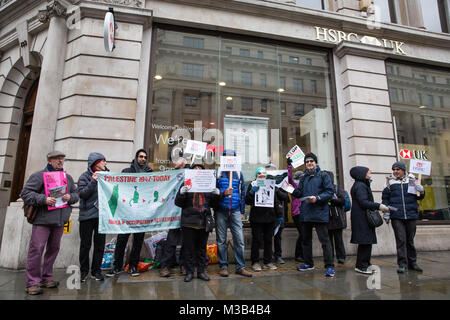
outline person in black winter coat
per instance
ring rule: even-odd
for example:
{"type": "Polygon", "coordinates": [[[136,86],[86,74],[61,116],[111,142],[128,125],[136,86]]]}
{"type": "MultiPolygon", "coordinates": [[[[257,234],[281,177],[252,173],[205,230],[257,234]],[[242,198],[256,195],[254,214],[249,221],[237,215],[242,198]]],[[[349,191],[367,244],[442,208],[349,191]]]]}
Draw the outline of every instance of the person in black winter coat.
{"type": "Polygon", "coordinates": [[[101,265],[104,251],[106,235],[98,233],[99,216],[97,183],[98,179],[97,171],[109,171],[106,166],[105,155],[95,152],[89,154],[88,159],[88,170],[81,175],[78,181],[78,190],[80,198],[79,216],[80,249],[79,256],[81,276],[81,282],[85,281],[89,272],[89,254],[93,237],[94,246],[91,269],[92,277],[99,281],[105,280],[101,271],[101,265]]]}
{"type": "MultiPolygon", "coordinates": [[[[194,193],[188,192],[188,187],[183,184],[177,194],[175,200],[175,205],[182,208],[181,221],[184,251],[186,275],[183,281],[190,282],[193,278],[195,268],[197,268],[197,277],[202,280],[209,281],[210,279],[205,272],[206,248],[209,233],[206,229],[206,221],[207,217],[212,215],[211,209],[218,206],[220,199],[220,191],[216,188],[210,193],[194,193]]],[[[190,168],[198,170],[204,169],[204,166],[200,164],[195,164],[190,168]]]]}
{"type": "Polygon", "coordinates": [[[351,237],[351,243],[358,244],[356,263],[355,267],[355,271],[365,274],[372,274],[373,270],[370,268],[371,264],[370,262],[372,249],[372,245],[377,243],[375,228],[369,226],[366,210],[380,210],[384,212],[389,212],[389,208],[382,204],[374,202],[372,191],[370,187],[371,179],[371,173],[368,167],[357,166],[350,169],[350,175],[355,181],[350,191],[352,200],[351,217],[351,228],[352,232],[351,237]]]}
{"type": "MultiPolygon", "coordinates": [[[[126,247],[130,234],[118,234],[114,256],[114,267],[105,275],[111,277],[121,272],[123,265],[123,260],[126,247]]],[[[133,233],[133,242],[130,255],[129,272],[131,276],[139,276],[139,272],[137,266],[139,262],[140,254],[145,236],[145,232],[133,233]]],[[[145,149],[139,149],[136,153],[134,158],[131,162],[130,166],[122,170],[123,173],[142,173],[154,171],[148,166],[148,156],[145,149]]]]}
{"type": "MultiPolygon", "coordinates": [[[[276,187],[274,198],[274,207],[259,207],[255,206],[255,193],[259,190],[259,186],[249,183],[245,197],[245,203],[251,206],[249,219],[252,232],[251,255],[252,267],[254,271],[258,272],[262,270],[262,269],[259,263],[259,250],[262,242],[263,243],[264,253],[263,257],[264,269],[276,270],[278,268],[271,262],[272,258],[272,243],[274,228],[277,221],[281,224],[283,223],[282,212],[282,207],[278,197],[278,192],[276,187]]],[[[266,172],[264,168],[260,167],[256,171],[255,175],[257,179],[265,179],[266,175],[266,172]]]]}
{"type": "Polygon", "coordinates": [[[391,213],[390,217],[395,236],[397,251],[397,260],[398,266],[397,273],[405,273],[407,268],[420,272],[424,271],[417,265],[417,255],[414,243],[414,239],[416,231],[416,222],[418,218],[418,200],[422,200],[425,196],[425,191],[422,185],[416,184],[414,176],[406,174],[406,165],[402,162],[397,162],[392,165],[393,175],[387,178],[387,185],[382,194],[382,203],[388,206],[396,207],[397,211],[391,213]],[[409,193],[408,190],[410,181],[414,183],[414,189],[415,193],[409,193]]]}
{"type": "Polygon", "coordinates": [[[328,231],[333,253],[335,250],[337,260],[339,264],[344,264],[346,256],[345,248],[343,240],[343,229],[347,228],[347,223],[346,214],[344,210],[345,201],[345,197],[344,190],[339,186],[334,183],[334,174],[330,171],[324,171],[329,175],[334,187],[335,192],[332,199],[330,199],[329,204],[329,214],[328,231]]]}

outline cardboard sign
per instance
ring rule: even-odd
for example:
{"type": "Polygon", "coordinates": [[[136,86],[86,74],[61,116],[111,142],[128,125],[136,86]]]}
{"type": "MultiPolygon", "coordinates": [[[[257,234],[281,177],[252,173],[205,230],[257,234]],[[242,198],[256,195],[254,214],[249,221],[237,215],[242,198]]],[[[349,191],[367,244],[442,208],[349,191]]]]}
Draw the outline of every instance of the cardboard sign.
{"type": "Polygon", "coordinates": [[[205,153],[207,144],[208,143],[204,142],[193,140],[188,140],[187,143],[186,147],[184,152],[187,153],[195,155],[199,155],[203,157],[205,153]]]}
{"type": "Polygon", "coordinates": [[[286,158],[291,158],[293,167],[296,168],[304,164],[304,154],[298,145],[296,145],[287,153],[286,158]]]}
{"type": "Polygon", "coordinates": [[[212,190],[216,188],[216,174],[215,170],[195,170],[185,169],[185,184],[188,188],[188,192],[206,192],[204,193],[212,192],[212,190]]]}
{"type": "Polygon", "coordinates": [[[235,171],[240,172],[241,170],[241,160],[240,156],[221,156],[220,159],[220,166],[219,170],[222,171],[235,171]]]}
{"type": "Polygon", "coordinates": [[[430,161],[411,159],[410,162],[410,173],[413,173],[427,175],[429,176],[431,173],[431,161],[430,161]]]}

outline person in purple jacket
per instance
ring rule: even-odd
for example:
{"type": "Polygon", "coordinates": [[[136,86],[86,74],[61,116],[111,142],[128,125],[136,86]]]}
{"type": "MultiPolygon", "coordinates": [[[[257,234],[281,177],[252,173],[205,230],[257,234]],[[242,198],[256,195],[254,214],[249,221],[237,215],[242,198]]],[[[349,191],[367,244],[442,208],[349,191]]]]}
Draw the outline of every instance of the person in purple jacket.
{"type": "MultiPolygon", "coordinates": [[[[303,236],[300,218],[300,209],[301,203],[300,199],[295,197],[291,197],[292,200],[291,205],[291,212],[293,220],[298,231],[298,237],[296,242],[295,253],[295,260],[299,262],[304,262],[302,242],[303,242],[303,236]]],[[[292,165],[292,161],[289,157],[287,160],[288,167],[287,165],[288,175],[288,181],[294,188],[298,188],[298,183],[303,172],[301,171],[296,171],[293,176],[292,171],[293,167],[292,165]]]]}

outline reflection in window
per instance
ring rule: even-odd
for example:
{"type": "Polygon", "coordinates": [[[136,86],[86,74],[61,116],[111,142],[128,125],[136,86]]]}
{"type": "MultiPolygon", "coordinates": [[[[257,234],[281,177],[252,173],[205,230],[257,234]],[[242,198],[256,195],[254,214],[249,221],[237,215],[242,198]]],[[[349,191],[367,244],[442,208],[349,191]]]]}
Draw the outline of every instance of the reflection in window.
{"type": "Polygon", "coordinates": [[[281,113],[282,115],[286,115],[286,102],[280,102],[280,107],[281,113]]]}
{"type": "Polygon", "coordinates": [[[421,0],[422,13],[424,25],[427,30],[437,32],[449,32],[447,22],[449,11],[448,13],[449,8],[445,8],[444,1],[447,1],[447,7],[449,2],[446,0],[421,0]]]}
{"type": "Polygon", "coordinates": [[[263,59],[263,51],[259,50],[258,51],[258,59],[263,59]]]}
{"type": "Polygon", "coordinates": [[[307,65],[311,66],[312,65],[312,61],[311,58],[306,58],[305,63],[307,65]]]}
{"type": "Polygon", "coordinates": [[[294,106],[294,115],[297,116],[303,116],[305,112],[305,109],[304,104],[295,103],[294,106]]]}
{"type": "Polygon", "coordinates": [[[186,47],[203,49],[204,47],[204,39],[201,38],[185,37],[183,39],[183,45],[186,47]]]}
{"type": "Polygon", "coordinates": [[[246,72],[242,71],[241,74],[241,83],[242,85],[246,85],[251,86],[252,84],[252,73],[250,72],[246,72]]]}
{"type": "Polygon", "coordinates": [[[296,0],[296,5],[300,6],[301,7],[316,9],[325,9],[324,6],[323,0],[296,0]]]}
{"type": "Polygon", "coordinates": [[[194,78],[203,79],[203,65],[186,63],[183,63],[182,66],[182,75],[183,77],[187,77],[194,78]]]}
{"type": "Polygon", "coordinates": [[[297,92],[303,92],[303,79],[294,79],[293,81],[294,91],[297,92]]]}
{"type": "Polygon", "coordinates": [[[394,1],[392,0],[375,0],[373,1],[375,8],[375,18],[379,21],[387,23],[397,23],[394,1]]]}
{"type": "Polygon", "coordinates": [[[297,57],[290,56],[289,59],[289,63],[294,64],[298,64],[299,62],[299,58],[297,57]]]}
{"type": "Polygon", "coordinates": [[[267,79],[266,74],[260,74],[260,87],[262,88],[266,88],[267,83],[267,79]]]}
{"type": "Polygon", "coordinates": [[[233,108],[233,100],[226,100],[226,109],[228,110],[232,110],[233,108]]]}
{"type": "Polygon", "coordinates": [[[311,80],[311,92],[314,94],[318,93],[317,92],[317,84],[316,80],[311,80]]]}
{"type": "Polygon", "coordinates": [[[250,50],[248,49],[240,49],[240,56],[249,57],[250,57],[250,50]]]}
{"type": "Polygon", "coordinates": [[[227,70],[226,73],[226,78],[227,84],[232,84],[233,82],[233,70],[227,70]]]}
{"type": "Polygon", "coordinates": [[[241,97],[241,110],[244,111],[251,111],[253,110],[252,101],[253,103],[252,98],[245,97],[241,97]]]}
{"type": "Polygon", "coordinates": [[[262,99],[261,102],[261,112],[266,113],[267,111],[267,101],[268,103],[267,99],[262,99]]]}
{"type": "Polygon", "coordinates": [[[185,96],[185,106],[197,106],[198,97],[197,99],[197,97],[189,96],[185,96]]]}

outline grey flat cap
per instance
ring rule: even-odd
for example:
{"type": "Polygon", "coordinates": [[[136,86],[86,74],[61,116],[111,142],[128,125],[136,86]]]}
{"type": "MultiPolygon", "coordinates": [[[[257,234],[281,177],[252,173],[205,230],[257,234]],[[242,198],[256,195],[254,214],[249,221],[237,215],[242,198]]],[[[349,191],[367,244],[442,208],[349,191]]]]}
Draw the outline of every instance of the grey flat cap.
{"type": "Polygon", "coordinates": [[[66,156],[63,152],[55,150],[50,152],[47,155],[47,159],[53,158],[61,156],[65,157],[66,156]]]}

